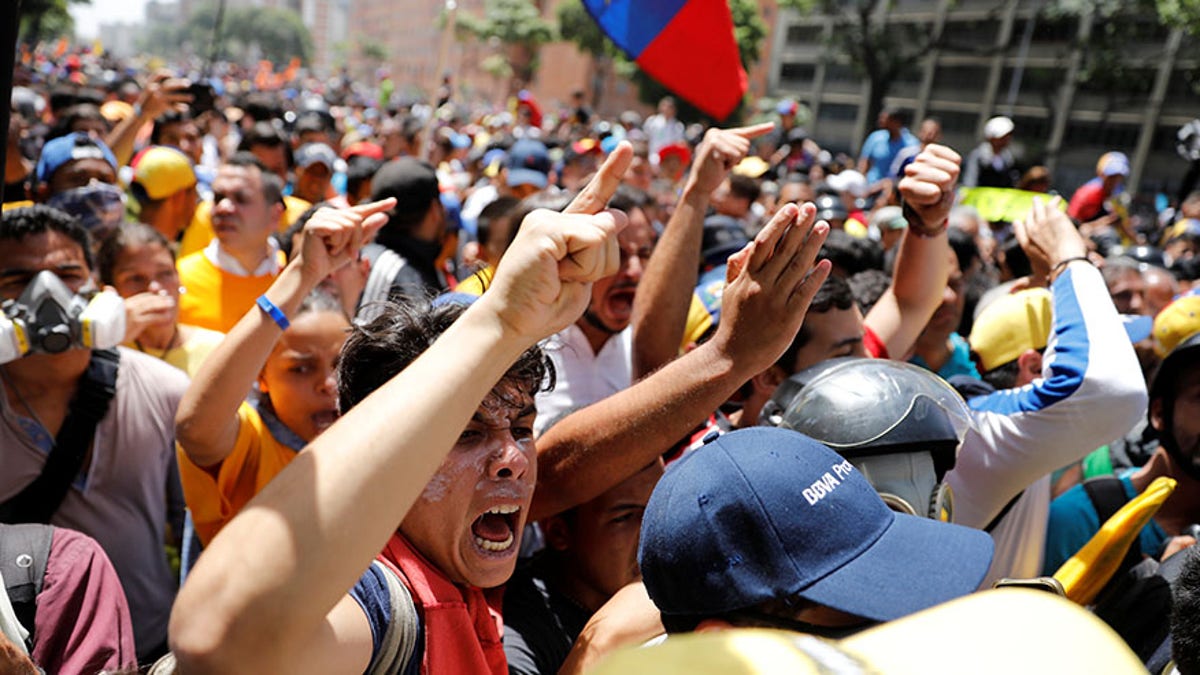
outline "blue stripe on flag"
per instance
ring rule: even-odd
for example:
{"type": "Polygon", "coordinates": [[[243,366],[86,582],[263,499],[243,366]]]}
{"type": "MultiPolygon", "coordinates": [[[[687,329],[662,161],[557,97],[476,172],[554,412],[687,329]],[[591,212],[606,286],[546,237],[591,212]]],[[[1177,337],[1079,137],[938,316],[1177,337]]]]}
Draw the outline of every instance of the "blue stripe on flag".
{"type": "Polygon", "coordinates": [[[584,6],[612,41],[632,58],[636,60],[650,43],[663,31],[688,0],[583,0],[584,6]]]}

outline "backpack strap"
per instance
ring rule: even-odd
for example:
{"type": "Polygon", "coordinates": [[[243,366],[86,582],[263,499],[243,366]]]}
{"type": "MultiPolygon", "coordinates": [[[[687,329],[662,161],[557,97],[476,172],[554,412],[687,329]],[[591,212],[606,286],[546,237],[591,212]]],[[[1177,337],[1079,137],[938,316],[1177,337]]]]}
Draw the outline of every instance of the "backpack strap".
{"type": "Polygon", "coordinates": [[[368,675],[419,675],[423,657],[423,629],[418,618],[418,611],[410,592],[401,579],[401,571],[384,561],[377,560],[372,563],[386,581],[391,606],[390,621],[375,658],[368,671],[368,675]]]}
{"type": "MultiPolygon", "coordinates": [[[[405,259],[393,251],[378,244],[371,244],[364,248],[364,253],[372,263],[365,286],[359,302],[359,317],[363,316],[362,308],[387,301],[393,282],[407,263],[405,259]]],[[[368,310],[367,317],[374,317],[374,312],[368,310]]]]}
{"type": "MultiPolygon", "coordinates": [[[[1115,474],[1088,479],[1082,483],[1084,489],[1093,507],[1096,511],[1101,526],[1126,504],[1130,500],[1121,481],[1115,474]]],[[[1114,580],[1142,561],[1140,538],[1135,538],[1119,568],[1113,576],[1114,580]]]]}
{"type": "Polygon", "coordinates": [[[92,443],[98,423],[106,415],[115,392],[120,357],[116,349],[92,351],[88,367],[70,404],[67,413],[40,475],[16,495],[0,506],[0,523],[48,523],[61,504],[84,463],[92,443]]]}
{"type": "Polygon", "coordinates": [[[52,543],[54,528],[48,525],[36,524],[8,525],[0,524],[0,574],[3,578],[6,593],[19,623],[30,633],[31,643],[36,611],[36,598],[41,592],[52,543]]]}
{"type": "Polygon", "coordinates": [[[997,514],[982,530],[988,533],[993,532],[1014,507],[1021,497],[1025,494],[1024,489],[1011,498],[997,514]]]}

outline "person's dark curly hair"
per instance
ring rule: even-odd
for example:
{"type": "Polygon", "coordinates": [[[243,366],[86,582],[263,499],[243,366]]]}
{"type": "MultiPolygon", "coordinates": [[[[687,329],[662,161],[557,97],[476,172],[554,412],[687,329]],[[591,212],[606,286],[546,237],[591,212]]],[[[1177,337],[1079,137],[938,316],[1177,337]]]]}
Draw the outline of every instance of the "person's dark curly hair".
{"type": "Polygon", "coordinates": [[[1173,589],[1172,608],[1170,623],[1172,646],[1172,656],[1181,675],[1193,675],[1200,674],[1200,555],[1196,555],[1193,551],[1177,554],[1187,556],[1173,589]]]}
{"type": "MultiPolygon", "coordinates": [[[[341,353],[338,369],[339,410],[344,414],[411,364],[465,311],[468,305],[452,302],[434,306],[418,303],[395,304],[387,303],[377,317],[367,323],[354,325],[341,353]]],[[[539,391],[552,389],[554,385],[554,371],[552,365],[539,346],[535,345],[526,351],[508,370],[501,381],[515,385],[519,390],[533,396],[539,391]]]]}
{"type": "Polygon", "coordinates": [[[5,211],[0,219],[0,242],[11,242],[18,243],[29,237],[52,231],[65,235],[81,247],[88,270],[94,269],[94,260],[91,240],[88,232],[76,217],[53,207],[38,204],[24,207],[15,208],[5,211]]]}

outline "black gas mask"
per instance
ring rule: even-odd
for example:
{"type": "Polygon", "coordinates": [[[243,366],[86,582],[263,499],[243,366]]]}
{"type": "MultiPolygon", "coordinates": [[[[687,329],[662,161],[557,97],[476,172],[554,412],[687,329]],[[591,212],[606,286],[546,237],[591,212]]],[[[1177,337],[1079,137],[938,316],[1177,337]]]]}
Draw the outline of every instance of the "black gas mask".
{"type": "Polygon", "coordinates": [[[88,291],[77,293],[68,288],[57,275],[50,271],[42,271],[35,276],[16,300],[5,301],[0,307],[4,313],[0,318],[0,363],[8,362],[31,353],[60,353],[72,348],[104,349],[116,346],[123,340],[125,331],[125,311],[123,299],[115,293],[88,291]]]}

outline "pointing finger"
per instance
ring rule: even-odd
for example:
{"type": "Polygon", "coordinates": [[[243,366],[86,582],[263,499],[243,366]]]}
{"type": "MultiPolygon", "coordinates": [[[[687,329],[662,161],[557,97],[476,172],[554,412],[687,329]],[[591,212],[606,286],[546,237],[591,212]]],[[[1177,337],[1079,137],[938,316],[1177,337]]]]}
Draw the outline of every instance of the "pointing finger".
{"type": "Polygon", "coordinates": [[[755,138],[763,135],[771,131],[775,126],[774,122],[765,122],[759,124],[730,129],[727,131],[747,139],[755,138]]]}
{"type": "Polygon", "coordinates": [[[387,213],[373,213],[364,220],[362,225],[362,229],[364,241],[370,240],[389,220],[387,213]]]}
{"type": "Polygon", "coordinates": [[[633,157],[633,149],[630,143],[622,140],[608,157],[592,179],[564,210],[563,213],[586,214],[597,214],[604,210],[609,200],[619,186],[622,178],[630,165],[633,157]]]}
{"type": "Polygon", "coordinates": [[[393,197],[367,203],[361,203],[351,207],[349,210],[363,217],[369,216],[373,214],[385,212],[395,207],[397,200],[393,197]]]}

